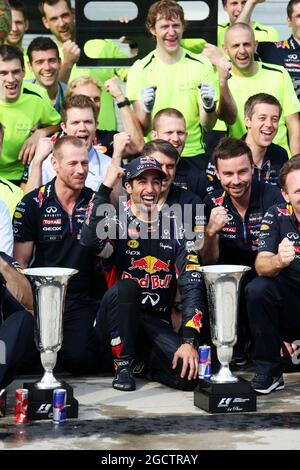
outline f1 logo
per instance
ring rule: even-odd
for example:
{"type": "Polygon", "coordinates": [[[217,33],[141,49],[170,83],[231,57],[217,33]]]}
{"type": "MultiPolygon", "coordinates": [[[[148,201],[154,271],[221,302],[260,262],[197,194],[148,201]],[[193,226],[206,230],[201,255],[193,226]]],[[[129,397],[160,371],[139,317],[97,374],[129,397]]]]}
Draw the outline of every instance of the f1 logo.
{"type": "Polygon", "coordinates": [[[232,400],[232,398],[222,398],[219,403],[218,406],[219,407],[228,407],[230,403],[232,400]]]}

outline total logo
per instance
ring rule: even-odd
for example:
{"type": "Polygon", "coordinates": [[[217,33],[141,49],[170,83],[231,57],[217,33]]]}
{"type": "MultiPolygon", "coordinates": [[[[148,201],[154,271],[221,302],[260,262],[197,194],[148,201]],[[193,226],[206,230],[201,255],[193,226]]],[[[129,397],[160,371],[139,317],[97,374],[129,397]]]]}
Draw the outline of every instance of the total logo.
{"type": "Polygon", "coordinates": [[[137,260],[132,259],[131,262],[131,266],[127,269],[131,270],[134,269],[138,269],[143,270],[150,274],[153,274],[157,272],[162,271],[169,272],[169,267],[170,261],[167,262],[167,263],[155,257],[150,256],[146,256],[137,260]]]}

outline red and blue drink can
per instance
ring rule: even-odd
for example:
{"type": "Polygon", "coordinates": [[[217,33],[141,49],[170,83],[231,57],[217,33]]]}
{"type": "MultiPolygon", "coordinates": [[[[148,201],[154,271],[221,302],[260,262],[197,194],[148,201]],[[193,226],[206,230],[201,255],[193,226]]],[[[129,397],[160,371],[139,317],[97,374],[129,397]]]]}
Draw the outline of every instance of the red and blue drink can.
{"type": "Polygon", "coordinates": [[[199,379],[207,379],[211,377],[211,347],[206,345],[202,346],[200,346],[198,350],[199,362],[199,368],[198,375],[199,379]]]}
{"type": "Polygon", "coordinates": [[[23,424],[28,423],[28,399],[29,393],[28,389],[17,389],[16,392],[16,402],[14,410],[14,419],[16,424],[23,424]]]}
{"type": "Polygon", "coordinates": [[[64,423],[66,420],[66,390],[64,389],[55,389],[53,392],[53,420],[52,418],[53,423],[58,424],[64,423]]]}

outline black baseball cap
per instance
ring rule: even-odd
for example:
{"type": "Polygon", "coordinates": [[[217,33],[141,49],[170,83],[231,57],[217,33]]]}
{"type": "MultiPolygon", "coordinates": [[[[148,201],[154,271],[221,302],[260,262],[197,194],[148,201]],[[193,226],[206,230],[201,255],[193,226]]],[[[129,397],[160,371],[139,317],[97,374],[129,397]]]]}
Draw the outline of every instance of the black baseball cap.
{"type": "Polygon", "coordinates": [[[152,157],[148,156],[141,156],[132,160],[127,166],[125,170],[124,180],[122,181],[127,182],[135,178],[141,174],[145,171],[150,170],[154,170],[158,172],[161,178],[165,180],[166,176],[161,167],[160,163],[152,157]]]}

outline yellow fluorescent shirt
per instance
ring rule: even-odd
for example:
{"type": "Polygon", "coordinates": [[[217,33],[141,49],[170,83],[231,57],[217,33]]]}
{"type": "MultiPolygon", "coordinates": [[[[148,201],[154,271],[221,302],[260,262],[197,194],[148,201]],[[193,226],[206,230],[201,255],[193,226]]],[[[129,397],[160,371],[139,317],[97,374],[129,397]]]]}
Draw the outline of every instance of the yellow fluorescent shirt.
{"type": "MultiPolygon", "coordinates": [[[[187,125],[188,135],[182,156],[192,156],[204,153],[203,134],[203,129],[200,123],[199,109],[200,97],[198,86],[203,83],[209,83],[215,88],[216,94],[216,100],[218,100],[218,88],[215,81],[213,68],[209,60],[202,56],[191,53],[183,48],[182,58],[175,64],[167,64],[161,61],[157,55],[156,51],[153,51],[144,58],[135,62],[128,74],[126,95],[132,103],[141,99],[141,93],[142,89],[148,86],[156,86],[156,96],[154,108],[152,112],[152,118],[159,110],[169,107],[177,109],[184,115],[187,125]]],[[[151,139],[150,133],[146,138],[151,139]]]]}

